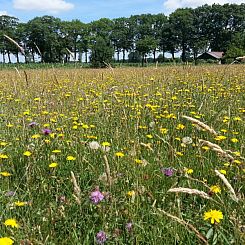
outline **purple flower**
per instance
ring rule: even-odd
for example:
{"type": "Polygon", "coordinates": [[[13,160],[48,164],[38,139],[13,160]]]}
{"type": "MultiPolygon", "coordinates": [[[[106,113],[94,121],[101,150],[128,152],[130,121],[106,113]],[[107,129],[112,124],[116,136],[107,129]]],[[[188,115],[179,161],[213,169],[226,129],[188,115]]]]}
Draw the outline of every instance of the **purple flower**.
{"type": "Polygon", "coordinates": [[[42,130],[43,134],[45,135],[49,135],[51,132],[51,130],[47,128],[46,128],[42,130]]]}
{"type": "Polygon", "coordinates": [[[16,193],[13,191],[9,191],[5,193],[6,198],[7,197],[10,197],[15,196],[16,193]]]}
{"type": "Polygon", "coordinates": [[[134,223],[130,222],[125,225],[127,226],[125,226],[127,231],[130,232],[132,231],[133,224],[134,223]]]}
{"type": "Polygon", "coordinates": [[[99,244],[104,244],[107,239],[106,233],[103,231],[99,231],[96,235],[96,242],[99,244]]]}
{"type": "Polygon", "coordinates": [[[161,168],[161,171],[165,176],[170,177],[174,174],[174,169],[170,168],[161,168]]]}
{"type": "Polygon", "coordinates": [[[103,200],[104,199],[104,195],[100,192],[98,188],[94,191],[92,193],[91,191],[90,197],[90,201],[91,199],[92,203],[97,204],[103,200]]]}
{"type": "Polygon", "coordinates": [[[33,127],[38,125],[38,123],[36,122],[32,122],[28,124],[29,127],[33,127]]]}

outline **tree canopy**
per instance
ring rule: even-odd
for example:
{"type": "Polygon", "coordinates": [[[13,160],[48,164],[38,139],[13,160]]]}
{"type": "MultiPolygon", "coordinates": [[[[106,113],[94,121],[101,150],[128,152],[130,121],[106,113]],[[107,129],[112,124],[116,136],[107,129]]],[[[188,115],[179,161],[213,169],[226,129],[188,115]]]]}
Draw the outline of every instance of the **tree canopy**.
{"type": "Polygon", "coordinates": [[[41,62],[65,62],[81,60],[83,54],[85,58],[85,62],[88,62],[88,56],[90,53],[90,61],[96,66],[111,62],[112,58],[116,57],[115,60],[125,62],[126,58],[126,54],[131,54],[130,59],[134,60],[135,55],[141,59],[142,63],[146,62],[146,57],[152,54],[154,63],[156,60],[156,55],[161,53],[161,60],[164,60],[164,55],[166,51],[172,54],[172,60],[177,52],[181,52],[181,59],[185,62],[190,55],[195,60],[200,53],[210,50],[213,51],[222,51],[229,57],[245,54],[244,40],[245,32],[245,4],[226,4],[222,5],[215,4],[211,5],[204,5],[195,9],[189,8],[184,8],[178,9],[168,16],[161,14],[149,14],[133,15],[129,18],[124,17],[112,19],[104,18],[84,24],[79,20],[66,21],[50,16],[36,17],[26,23],[20,23],[18,19],[14,17],[4,15],[0,16],[0,52],[3,62],[7,62],[11,63],[11,54],[15,55],[18,63],[19,61],[19,50],[14,43],[7,39],[4,34],[15,40],[25,51],[25,58],[26,62],[35,62],[35,57],[39,56],[41,62]]]}

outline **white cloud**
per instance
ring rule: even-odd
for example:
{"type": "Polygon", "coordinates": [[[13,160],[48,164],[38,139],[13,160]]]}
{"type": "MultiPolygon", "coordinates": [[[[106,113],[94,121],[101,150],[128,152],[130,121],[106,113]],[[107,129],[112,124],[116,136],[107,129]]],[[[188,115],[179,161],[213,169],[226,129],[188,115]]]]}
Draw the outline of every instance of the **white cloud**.
{"type": "Polygon", "coordinates": [[[231,3],[239,4],[244,3],[244,0],[166,0],[163,5],[164,5],[164,8],[169,14],[178,8],[192,7],[193,8],[204,5],[205,4],[211,5],[214,4],[214,3],[224,5],[222,4],[228,3],[233,4],[231,3]]]}
{"type": "Polygon", "coordinates": [[[8,15],[7,11],[0,11],[0,16],[4,15],[8,15]]]}
{"type": "Polygon", "coordinates": [[[57,13],[62,11],[66,11],[70,10],[74,8],[74,4],[67,2],[63,0],[14,0],[13,3],[14,8],[19,10],[36,11],[43,11],[53,13],[57,13]]]}

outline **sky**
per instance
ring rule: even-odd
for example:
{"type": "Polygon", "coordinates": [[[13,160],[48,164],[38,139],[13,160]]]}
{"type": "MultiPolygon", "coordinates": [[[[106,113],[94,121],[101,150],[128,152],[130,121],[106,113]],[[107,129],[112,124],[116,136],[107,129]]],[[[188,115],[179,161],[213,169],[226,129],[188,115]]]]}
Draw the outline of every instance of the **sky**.
{"type": "Polygon", "coordinates": [[[190,7],[194,8],[200,5],[218,3],[216,4],[234,3],[238,4],[245,3],[245,0],[0,0],[0,15],[8,15],[17,17],[22,22],[26,22],[37,16],[50,15],[57,17],[63,20],[79,19],[83,22],[86,23],[103,18],[109,18],[111,19],[119,17],[128,17],[137,14],[149,13],[154,14],[159,13],[163,13],[167,15],[174,11],[175,9],[185,7],[190,7]]]}

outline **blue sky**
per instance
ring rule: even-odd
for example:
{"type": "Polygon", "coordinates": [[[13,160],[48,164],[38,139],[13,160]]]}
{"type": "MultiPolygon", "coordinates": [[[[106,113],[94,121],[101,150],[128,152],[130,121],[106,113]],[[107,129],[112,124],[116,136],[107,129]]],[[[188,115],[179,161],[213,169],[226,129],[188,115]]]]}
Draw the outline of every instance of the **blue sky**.
{"type": "Polygon", "coordinates": [[[237,3],[239,4],[244,2],[244,0],[0,0],[0,14],[6,14],[17,17],[21,21],[25,22],[37,16],[50,15],[61,18],[63,20],[79,19],[86,23],[104,17],[110,18],[123,17],[129,17],[130,15],[146,13],[163,13],[168,14],[181,7],[196,7],[206,3],[209,4],[217,3],[221,4],[228,3],[237,3]]]}

